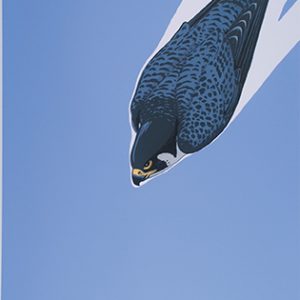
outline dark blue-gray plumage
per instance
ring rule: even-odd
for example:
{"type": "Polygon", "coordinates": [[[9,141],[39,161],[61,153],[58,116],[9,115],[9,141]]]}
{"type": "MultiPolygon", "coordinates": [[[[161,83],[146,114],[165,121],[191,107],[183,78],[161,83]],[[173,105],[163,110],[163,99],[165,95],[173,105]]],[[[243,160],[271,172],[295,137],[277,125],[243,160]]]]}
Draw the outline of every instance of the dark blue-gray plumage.
{"type": "MultiPolygon", "coordinates": [[[[143,170],[145,164],[150,160],[156,159],[161,152],[169,152],[176,157],[175,143],[181,151],[186,154],[195,152],[206,146],[222,132],[229,122],[238,103],[250,66],[268,2],[268,0],[214,0],[190,21],[184,23],[178,31],[166,45],[152,58],[143,71],[131,103],[131,109],[132,125],[137,135],[131,154],[131,163],[134,170],[143,170]],[[167,128],[162,135],[157,128],[167,128]]],[[[156,172],[161,170],[154,165],[156,172]]]]}

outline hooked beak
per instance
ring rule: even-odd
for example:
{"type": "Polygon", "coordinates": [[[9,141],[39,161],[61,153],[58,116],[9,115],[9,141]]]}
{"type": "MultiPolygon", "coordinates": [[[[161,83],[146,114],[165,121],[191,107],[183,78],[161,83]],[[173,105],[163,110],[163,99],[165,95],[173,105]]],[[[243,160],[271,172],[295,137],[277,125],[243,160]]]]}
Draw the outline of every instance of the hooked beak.
{"type": "Polygon", "coordinates": [[[147,179],[158,170],[154,170],[146,172],[145,172],[139,169],[133,169],[132,172],[132,180],[135,186],[140,186],[140,183],[147,179]]]}

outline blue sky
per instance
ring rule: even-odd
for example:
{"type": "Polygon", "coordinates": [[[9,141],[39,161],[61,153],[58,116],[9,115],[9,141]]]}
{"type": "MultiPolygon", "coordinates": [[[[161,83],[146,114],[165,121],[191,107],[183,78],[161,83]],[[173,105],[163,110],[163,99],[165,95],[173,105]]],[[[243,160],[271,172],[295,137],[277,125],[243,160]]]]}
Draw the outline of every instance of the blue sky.
{"type": "Polygon", "coordinates": [[[212,145],[180,164],[166,175],[162,176],[139,189],[132,188],[129,177],[128,152],[130,137],[127,109],[137,75],[146,58],[152,53],[180,1],[98,1],[94,0],[72,1],[11,0],[4,3],[4,207],[3,230],[3,300],[100,300],[181,300],[216,299],[245,300],[298,300],[300,296],[299,176],[300,171],[299,114],[299,63],[300,49],[298,45],[276,70],[228,130],[212,145]]]}

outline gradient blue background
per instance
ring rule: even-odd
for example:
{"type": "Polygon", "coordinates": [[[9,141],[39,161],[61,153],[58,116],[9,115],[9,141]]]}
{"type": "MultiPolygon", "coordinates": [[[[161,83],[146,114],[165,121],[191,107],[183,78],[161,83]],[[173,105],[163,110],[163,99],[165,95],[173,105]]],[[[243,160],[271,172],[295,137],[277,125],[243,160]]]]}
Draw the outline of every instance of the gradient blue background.
{"type": "Polygon", "coordinates": [[[234,123],[214,144],[180,164],[170,172],[139,189],[134,189],[129,181],[128,151],[130,136],[127,109],[138,72],[158,42],[180,1],[150,1],[44,0],[4,1],[4,177],[3,300],[183,300],[230,300],[300,300],[300,220],[299,215],[300,141],[299,45],[295,48],[269,79],[234,123]]]}

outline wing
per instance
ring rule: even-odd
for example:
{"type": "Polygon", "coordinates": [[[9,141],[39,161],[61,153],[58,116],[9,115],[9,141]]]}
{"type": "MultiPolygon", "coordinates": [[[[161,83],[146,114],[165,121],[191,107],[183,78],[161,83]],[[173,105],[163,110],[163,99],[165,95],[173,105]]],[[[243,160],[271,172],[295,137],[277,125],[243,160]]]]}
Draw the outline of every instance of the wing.
{"type": "Polygon", "coordinates": [[[189,45],[184,44],[184,37],[188,34],[190,27],[188,23],[184,23],[172,38],[150,61],[145,68],[140,78],[133,98],[131,102],[131,108],[130,106],[132,121],[132,125],[135,130],[138,128],[140,120],[140,111],[153,93],[161,88],[164,80],[166,78],[177,68],[180,63],[182,58],[186,56],[186,52],[189,51],[189,45]]]}
{"type": "Polygon", "coordinates": [[[235,83],[234,69],[230,65],[230,61],[226,64],[226,68],[223,72],[219,73],[216,66],[210,65],[197,72],[198,67],[200,68],[202,60],[200,55],[197,62],[197,58],[193,58],[194,71],[187,66],[185,67],[178,87],[179,111],[179,120],[177,142],[180,149],[185,153],[193,153],[203,148],[218,136],[225,127],[228,119],[227,115],[230,108],[230,100],[233,96],[235,83]]]}
{"type": "Polygon", "coordinates": [[[241,93],[247,77],[253,57],[255,49],[263,21],[269,0],[257,0],[252,2],[252,4],[245,10],[243,12],[228,32],[225,39],[229,44],[231,48],[235,64],[235,68],[239,73],[239,82],[237,96],[240,97],[241,93]]]}
{"type": "MultiPolygon", "coordinates": [[[[199,36],[195,35],[193,36],[189,36],[191,29],[197,26],[199,22],[205,18],[213,8],[217,7],[221,3],[225,0],[213,0],[192,19],[188,22],[183,23],[181,27],[168,43],[152,58],[143,71],[138,83],[133,99],[132,99],[130,108],[131,112],[132,126],[136,131],[140,122],[140,112],[142,108],[154,92],[166,88],[166,85],[172,86],[173,82],[166,82],[165,78],[172,81],[173,76],[172,72],[176,72],[176,69],[181,68],[182,62],[188,55],[195,44],[199,43],[199,36]]],[[[162,97],[162,93],[157,93],[161,95],[162,97]]]]}
{"type": "MultiPolygon", "coordinates": [[[[205,59],[212,56],[211,53],[206,55],[204,51],[209,52],[209,47],[197,49],[193,58],[189,60],[183,71],[181,79],[178,85],[178,93],[180,105],[180,118],[178,134],[178,144],[181,150],[186,153],[192,153],[197,151],[209,144],[214,139],[223,131],[230,120],[238,103],[252,60],[260,29],[262,24],[268,1],[257,0],[252,2],[248,7],[241,12],[236,20],[225,34],[219,32],[223,39],[219,46],[217,39],[213,42],[217,49],[215,52],[214,61],[205,59]]],[[[204,46],[210,44],[209,38],[205,41],[204,46]]]]}

